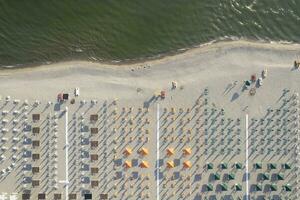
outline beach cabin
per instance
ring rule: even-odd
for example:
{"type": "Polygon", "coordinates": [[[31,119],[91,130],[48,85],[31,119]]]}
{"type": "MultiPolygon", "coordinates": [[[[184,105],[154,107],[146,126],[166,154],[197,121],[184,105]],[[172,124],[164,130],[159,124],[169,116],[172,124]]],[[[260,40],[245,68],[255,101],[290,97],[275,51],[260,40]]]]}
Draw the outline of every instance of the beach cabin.
{"type": "Polygon", "coordinates": [[[40,158],[40,154],[36,153],[34,154],[32,154],[32,158],[35,162],[35,160],[39,160],[40,158]]]}
{"type": "Polygon", "coordinates": [[[98,173],[99,172],[99,168],[97,167],[91,167],[91,174],[94,175],[98,173]]]}
{"type": "Polygon", "coordinates": [[[88,194],[84,194],[84,199],[87,200],[92,199],[92,194],[90,194],[86,193],[88,194]]]}
{"type": "Polygon", "coordinates": [[[98,154],[92,154],[90,155],[91,161],[92,162],[99,160],[98,159],[98,154]]]}
{"type": "Polygon", "coordinates": [[[30,198],[30,193],[26,193],[22,194],[22,200],[29,200],[30,198]]]}
{"type": "Polygon", "coordinates": [[[32,120],[35,122],[40,120],[40,114],[32,114],[32,120]]]}
{"type": "Polygon", "coordinates": [[[108,198],[108,194],[100,194],[100,200],[107,200],[108,198]]]}
{"type": "Polygon", "coordinates": [[[32,143],[32,147],[35,148],[39,147],[40,145],[40,141],[38,140],[33,140],[32,143]]]}
{"type": "Polygon", "coordinates": [[[36,187],[40,185],[40,181],[38,180],[32,180],[32,187],[36,187]]]}
{"type": "Polygon", "coordinates": [[[97,180],[92,180],[91,183],[91,187],[94,188],[99,186],[99,181],[97,180]]]}
{"type": "Polygon", "coordinates": [[[92,141],[90,142],[91,146],[91,149],[94,149],[98,147],[98,141],[92,141]]]}
{"type": "Polygon", "coordinates": [[[54,200],[58,200],[62,199],[62,194],[58,193],[55,193],[54,196],[54,200]]]}
{"type": "Polygon", "coordinates": [[[98,134],[98,128],[91,128],[90,130],[91,134],[98,134]]]}
{"type": "Polygon", "coordinates": [[[90,121],[93,123],[97,121],[98,119],[98,114],[93,114],[91,115],[90,116],[90,121]]]}
{"type": "Polygon", "coordinates": [[[35,134],[39,134],[40,132],[40,127],[33,127],[32,129],[32,133],[35,134]]]}
{"type": "Polygon", "coordinates": [[[32,167],[32,173],[35,174],[39,173],[39,167],[32,167]]]}
{"type": "Polygon", "coordinates": [[[42,200],[46,199],[46,194],[44,193],[39,193],[38,196],[38,200],[42,200]]]}
{"type": "Polygon", "coordinates": [[[75,200],[77,197],[77,195],[73,193],[69,194],[69,199],[71,200],[75,200]]]}

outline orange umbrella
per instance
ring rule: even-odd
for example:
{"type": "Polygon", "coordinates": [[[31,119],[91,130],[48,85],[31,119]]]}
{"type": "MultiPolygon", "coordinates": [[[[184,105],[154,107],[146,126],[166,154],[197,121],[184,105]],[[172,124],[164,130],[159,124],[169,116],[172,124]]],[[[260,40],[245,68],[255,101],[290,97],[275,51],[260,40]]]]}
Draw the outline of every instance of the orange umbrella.
{"type": "Polygon", "coordinates": [[[140,167],[143,168],[149,168],[149,165],[147,161],[143,161],[140,163],[140,167]]]}
{"type": "Polygon", "coordinates": [[[190,161],[184,161],[183,164],[184,168],[191,168],[191,166],[192,166],[190,161]]]}
{"type": "Polygon", "coordinates": [[[191,148],[184,148],[183,150],[183,154],[186,156],[191,155],[192,151],[191,148]]]}
{"type": "Polygon", "coordinates": [[[168,148],[166,151],[168,156],[170,156],[174,155],[174,149],[172,148],[168,148]]]}
{"type": "Polygon", "coordinates": [[[125,161],[124,165],[126,169],[127,168],[131,168],[132,166],[132,165],[131,161],[125,161]]]}
{"type": "Polygon", "coordinates": [[[149,153],[148,149],[144,148],[140,148],[142,149],[138,152],[143,156],[145,156],[149,154],[149,153]]]}
{"type": "Polygon", "coordinates": [[[123,153],[124,153],[124,155],[128,156],[132,154],[132,149],[128,147],[126,148],[125,149],[123,153]]]}

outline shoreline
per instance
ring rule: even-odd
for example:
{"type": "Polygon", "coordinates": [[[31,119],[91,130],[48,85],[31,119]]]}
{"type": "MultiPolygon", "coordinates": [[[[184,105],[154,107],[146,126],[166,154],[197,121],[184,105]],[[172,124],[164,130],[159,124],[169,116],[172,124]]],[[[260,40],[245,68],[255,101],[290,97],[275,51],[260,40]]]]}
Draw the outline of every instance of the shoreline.
{"type": "MultiPolygon", "coordinates": [[[[177,59],[181,57],[188,56],[194,54],[207,52],[208,51],[224,49],[243,48],[243,47],[252,48],[259,50],[263,50],[267,49],[274,50],[300,51],[300,44],[296,43],[267,42],[263,41],[239,40],[222,40],[220,41],[213,41],[185,49],[180,49],[175,52],[166,53],[151,57],[138,59],[134,60],[124,61],[108,61],[108,62],[81,60],[75,60],[54,62],[47,64],[46,63],[28,64],[16,66],[0,66],[0,72],[11,71],[24,71],[31,70],[39,68],[44,68],[55,67],[64,65],[85,64],[93,65],[95,67],[120,67],[124,68],[129,67],[136,67],[140,65],[150,65],[159,63],[168,60],[177,59]]],[[[299,57],[300,59],[300,52],[299,57]]]]}

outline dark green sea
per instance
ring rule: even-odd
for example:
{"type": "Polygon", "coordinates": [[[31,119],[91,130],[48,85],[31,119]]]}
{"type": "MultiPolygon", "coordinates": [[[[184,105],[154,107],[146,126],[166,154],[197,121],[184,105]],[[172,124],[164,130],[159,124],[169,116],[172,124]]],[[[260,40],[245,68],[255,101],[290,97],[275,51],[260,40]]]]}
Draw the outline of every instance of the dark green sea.
{"type": "Polygon", "coordinates": [[[124,61],[137,60],[156,57],[213,41],[242,39],[263,41],[265,42],[276,41],[300,43],[300,0],[80,0],[41,0],[37,1],[29,0],[0,0],[0,66],[19,66],[71,60],[95,60],[107,62],[114,61],[124,61]]]}

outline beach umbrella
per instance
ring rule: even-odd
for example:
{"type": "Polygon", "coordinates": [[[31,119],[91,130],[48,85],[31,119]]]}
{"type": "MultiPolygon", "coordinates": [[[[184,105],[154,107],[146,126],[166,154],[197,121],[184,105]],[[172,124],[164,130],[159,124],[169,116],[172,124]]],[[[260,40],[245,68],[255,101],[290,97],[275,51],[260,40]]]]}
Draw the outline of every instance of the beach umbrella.
{"type": "Polygon", "coordinates": [[[262,185],[260,184],[255,184],[255,191],[262,191],[262,185]]]}
{"type": "Polygon", "coordinates": [[[237,169],[242,169],[242,165],[243,164],[236,162],[234,166],[236,170],[237,169]]]}
{"type": "Polygon", "coordinates": [[[207,162],[206,167],[208,170],[213,169],[213,164],[212,163],[208,163],[207,162]]]}
{"type": "Polygon", "coordinates": [[[215,173],[213,174],[214,180],[220,180],[220,178],[221,178],[219,173],[215,173]]]}
{"type": "Polygon", "coordinates": [[[149,165],[147,161],[141,161],[140,166],[142,168],[149,168],[149,165]]]}
{"type": "Polygon", "coordinates": [[[262,169],[262,164],[260,163],[255,163],[254,166],[255,169],[262,169]]]}
{"type": "Polygon", "coordinates": [[[284,180],[284,174],[283,173],[279,173],[277,174],[276,175],[276,179],[279,180],[284,180]]]}
{"type": "Polygon", "coordinates": [[[275,184],[271,184],[270,187],[270,191],[277,191],[277,185],[275,184]]]}
{"type": "Polygon", "coordinates": [[[132,166],[132,162],[130,161],[125,161],[124,166],[126,168],[131,168],[132,166]]]}
{"type": "Polygon", "coordinates": [[[231,173],[229,173],[228,176],[228,180],[234,180],[235,178],[235,174],[231,173]]]}
{"type": "Polygon", "coordinates": [[[209,191],[213,191],[213,186],[210,182],[209,184],[206,184],[206,190],[209,191]]]}
{"type": "Polygon", "coordinates": [[[192,151],[191,148],[184,148],[183,150],[183,154],[186,156],[191,155],[192,151]]]}
{"type": "Polygon", "coordinates": [[[287,192],[293,191],[292,190],[292,188],[290,184],[287,184],[283,186],[283,190],[287,192]]]}
{"type": "Polygon", "coordinates": [[[142,149],[141,147],[141,150],[139,152],[140,155],[145,156],[149,154],[149,153],[148,149],[143,147],[142,149]]]}
{"type": "Polygon", "coordinates": [[[228,168],[228,164],[227,163],[223,163],[223,161],[220,166],[222,170],[223,169],[227,169],[228,168]]]}
{"type": "Polygon", "coordinates": [[[278,166],[274,163],[269,163],[268,166],[268,168],[272,170],[272,169],[276,169],[277,167],[278,166]]]}
{"type": "Polygon", "coordinates": [[[283,169],[291,169],[291,165],[288,163],[284,163],[283,165],[283,169]]]}
{"type": "Polygon", "coordinates": [[[174,148],[167,148],[166,153],[167,151],[167,156],[171,156],[174,155],[174,148]]]}
{"type": "Polygon", "coordinates": [[[183,167],[186,168],[191,168],[192,165],[190,161],[184,161],[183,163],[183,167]]]}
{"type": "Polygon", "coordinates": [[[269,174],[265,173],[262,173],[261,175],[261,179],[264,180],[269,180],[270,178],[269,174]]]}
{"type": "Polygon", "coordinates": [[[128,147],[126,148],[125,148],[124,152],[123,152],[125,156],[128,156],[132,154],[132,149],[128,147]]]}
{"type": "Polygon", "coordinates": [[[228,189],[228,185],[226,183],[221,183],[223,184],[220,184],[222,192],[223,191],[227,191],[228,189]]]}
{"type": "Polygon", "coordinates": [[[167,164],[167,168],[174,168],[175,166],[174,161],[168,161],[167,164]]]}
{"type": "Polygon", "coordinates": [[[237,183],[238,184],[235,184],[234,188],[235,186],[235,191],[242,191],[242,185],[237,183]]]}

